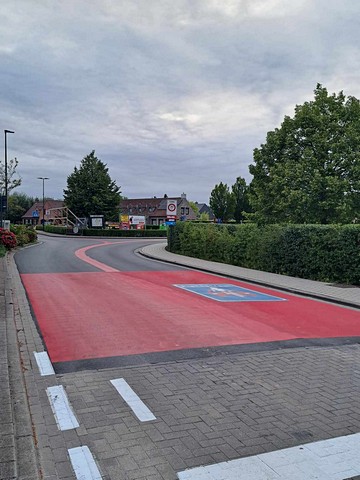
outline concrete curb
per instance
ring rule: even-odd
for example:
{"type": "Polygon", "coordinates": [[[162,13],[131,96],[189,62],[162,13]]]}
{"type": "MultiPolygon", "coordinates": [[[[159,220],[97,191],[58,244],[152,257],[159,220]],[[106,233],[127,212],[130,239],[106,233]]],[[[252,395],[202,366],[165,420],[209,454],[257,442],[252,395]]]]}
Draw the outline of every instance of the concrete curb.
{"type": "Polygon", "coordinates": [[[5,258],[0,258],[0,311],[5,313],[1,316],[0,331],[0,375],[1,379],[0,402],[1,406],[0,417],[0,442],[1,446],[0,461],[0,478],[7,478],[11,479],[16,478],[16,453],[15,442],[13,405],[11,397],[10,382],[10,373],[11,365],[9,361],[8,342],[8,326],[11,316],[11,307],[8,303],[6,280],[6,271],[5,258]]]}

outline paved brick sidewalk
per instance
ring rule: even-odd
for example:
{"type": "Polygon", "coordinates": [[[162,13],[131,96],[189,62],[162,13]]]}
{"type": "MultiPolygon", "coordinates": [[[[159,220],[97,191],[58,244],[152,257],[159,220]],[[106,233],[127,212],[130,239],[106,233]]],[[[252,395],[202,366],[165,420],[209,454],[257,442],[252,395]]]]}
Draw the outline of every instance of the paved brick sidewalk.
{"type": "Polygon", "coordinates": [[[356,307],[360,307],[360,287],[349,286],[349,287],[293,277],[239,267],[220,263],[207,261],[199,259],[176,254],[166,251],[166,242],[161,242],[156,244],[147,246],[140,249],[140,253],[150,258],[198,269],[205,271],[260,284],[266,286],[273,287],[292,292],[297,293],[356,307]]]}
{"type": "MultiPolygon", "coordinates": [[[[8,265],[13,265],[11,256],[0,258],[0,307],[1,311],[0,332],[0,377],[1,381],[0,400],[0,479],[5,480],[15,479],[20,480],[38,480],[40,468],[39,468],[36,449],[36,435],[30,412],[29,397],[32,386],[25,379],[31,372],[23,350],[25,342],[24,331],[21,325],[20,312],[14,294],[11,273],[8,265]]],[[[22,300],[27,303],[26,297],[22,300]]]]}

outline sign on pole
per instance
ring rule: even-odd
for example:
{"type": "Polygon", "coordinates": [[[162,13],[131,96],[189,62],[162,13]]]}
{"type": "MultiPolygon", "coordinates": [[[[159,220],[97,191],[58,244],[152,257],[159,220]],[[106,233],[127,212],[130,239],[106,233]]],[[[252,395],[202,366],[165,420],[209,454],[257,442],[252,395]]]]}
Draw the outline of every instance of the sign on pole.
{"type": "Polygon", "coordinates": [[[167,209],[166,213],[167,217],[176,217],[177,213],[177,200],[173,200],[169,199],[167,201],[167,209]]]}

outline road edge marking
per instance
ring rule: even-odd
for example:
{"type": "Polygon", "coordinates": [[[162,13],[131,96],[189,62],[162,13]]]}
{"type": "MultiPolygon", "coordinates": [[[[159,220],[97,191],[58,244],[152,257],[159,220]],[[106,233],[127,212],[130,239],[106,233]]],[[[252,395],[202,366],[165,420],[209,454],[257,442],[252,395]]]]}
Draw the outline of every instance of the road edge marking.
{"type": "Polygon", "coordinates": [[[54,369],[47,352],[46,351],[38,352],[34,352],[36,351],[33,352],[41,377],[42,376],[56,375],[54,369]]]}
{"type": "Polygon", "coordinates": [[[48,387],[46,391],[58,428],[63,431],[78,428],[79,424],[77,419],[74,413],[63,386],[61,385],[57,386],[48,387]]]}
{"type": "Polygon", "coordinates": [[[123,378],[119,378],[110,381],[115,388],[123,399],[128,405],[136,416],[141,422],[145,422],[149,421],[156,420],[156,418],[150,410],[139,397],[123,378]]]}
{"type": "Polygon", "coordinates": [[[87,446],[82,446],[73,448],[67,450],[70,458],[71,463],[77,479],[80,480],[86,479],[87,480],[102,480],[102,477],[100,473],[99,469],[91,452],[87,446]]]}

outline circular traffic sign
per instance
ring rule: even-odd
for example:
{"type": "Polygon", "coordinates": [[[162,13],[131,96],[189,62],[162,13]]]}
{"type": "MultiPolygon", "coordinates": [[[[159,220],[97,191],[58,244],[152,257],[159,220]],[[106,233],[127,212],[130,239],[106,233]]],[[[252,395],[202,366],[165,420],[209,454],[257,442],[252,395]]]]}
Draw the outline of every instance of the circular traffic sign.
{"type": "Polygon", "coordinates": [[[170,203],[168,206],[168,210],[171,212],[174,212],[176,208],[176,205],[174,203],[170,203]]]}

